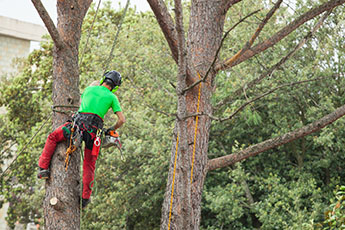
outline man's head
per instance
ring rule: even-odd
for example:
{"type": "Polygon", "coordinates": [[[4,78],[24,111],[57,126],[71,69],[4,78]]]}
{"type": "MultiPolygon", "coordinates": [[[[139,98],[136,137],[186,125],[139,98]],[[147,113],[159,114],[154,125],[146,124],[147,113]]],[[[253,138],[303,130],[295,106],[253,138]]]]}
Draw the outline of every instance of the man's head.
{"type": "Polygon", "coordinates": [[[106,72],[100,82],[101,85],[105,83],[105,84],[109,85],[111,89],[110,89],[113,93],[118,89],[121,84],[121,74],[118,72],[114,70],[112,71],[110,71],[106,72]]]}

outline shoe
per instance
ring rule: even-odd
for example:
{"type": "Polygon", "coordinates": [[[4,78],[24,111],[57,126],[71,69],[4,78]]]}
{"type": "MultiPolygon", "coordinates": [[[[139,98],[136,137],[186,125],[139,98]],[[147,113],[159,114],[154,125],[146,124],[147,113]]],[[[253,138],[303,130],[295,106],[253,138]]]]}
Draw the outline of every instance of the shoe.
{"type": "Polygon", "coordinates": [[[50,175],[50,170],[48,169],[44,169],[39,167],[39,169],[37,175],[38,179],[49,179],[50,175]]]}
{"type": "Polygon", "coordinates": [[[90,199],[86,199],[82,198],[82,208],[84,208],[92,201],[90,199]]]}

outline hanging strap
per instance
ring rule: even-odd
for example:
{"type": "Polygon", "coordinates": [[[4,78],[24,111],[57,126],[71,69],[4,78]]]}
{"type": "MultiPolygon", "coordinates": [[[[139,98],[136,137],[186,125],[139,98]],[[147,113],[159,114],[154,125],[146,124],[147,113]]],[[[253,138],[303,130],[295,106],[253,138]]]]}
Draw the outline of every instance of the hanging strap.
{"type": "Polygon", "coordinates": [[[76,151],[77,147],[75,146],[73,142],[73,138],[75,130],[75,118],[72,124],[70,138],[69,142],[69,146],[66,151],[65,166],[64,164],[65,168],[66,173],[67,172],[69,164],[70,159],[70,155],[75,151],[76,151]]]}
{"type": "MultiPolygon", "coordinates": [[[[98,160],[96,160],[96,162],[94,174],[94,180],[90,182],[89,187],[90,191],[91,189],[92,184],[93,184],[94,190],[93,194],[94,194],[95,197],[97,194],[96,178],[96,174],[98,166],[98,160]]],[[[97,132],[97,134],[95,139],[95,141],[98,136],[100,139],[100,143],[98,155],[102,154],[101,153],[101,149],[103,141],[103,135],[104,137],[103,133],[104,133],[102,129],[98,129],[97,132]]]]}

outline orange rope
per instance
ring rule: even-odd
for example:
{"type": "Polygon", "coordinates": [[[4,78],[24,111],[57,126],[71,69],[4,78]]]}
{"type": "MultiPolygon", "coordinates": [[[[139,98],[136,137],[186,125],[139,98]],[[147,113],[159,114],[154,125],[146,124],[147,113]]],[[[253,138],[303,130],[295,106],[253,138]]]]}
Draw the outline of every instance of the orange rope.
{"type": "Polygon", "coordinates": [[[174,168],[173,174],[172,187],[171,195],[170,208],[169,215],[168,230],[170,230],[170,226],[172,210],[173,199],[174,187],[175,178],[176,170],[177,155],[178,151],[179,136],[177,134],[176,149],[175,153],[174,168]]]}
{"type": "MultiPolygon", "coordinates": [[[[174,191],[174,186],[176,171],[177,154],[178,152],[179,135],[177,135],[176,146],[175,156],[174,163],[174,169],[173,174],[172,187],[170,204],[169,217],[168,226],[168,230],[170,230],[170,227],[172,212],[173,197],[174,191]]],[[[195,156],[196,140],[197,131],[198,121],[199,116],[196,116],[195,132],[194,137],[193,154],[191,172],[191,182],[192,184],[193,172],[193,168],[195,156]]],[[[201,87],[202,87],[201,83],[200,83],[198,95],[197,110],[197,114],[199,111],[200,100],[201,94],[201,87]]],[[[201,79],[201,77],[199,73],[198,74],[199,79],[201,79]]]]}
{"type": "MultiPolygon", "coordinates": [[[[193,149],[193,153],[191,169],[191,184],[193,181],[193,169],[195,157],[196,142],[197,130],[198,124],[198,120],[199,116],[198,115],[196,116],[195,127],[194,140],[193,149]]],[[[199,113],[199,107],[200,103],[201,91],[202,84],[200,81],[198,96],[197,109],[197,113],[199,113]]],[[[201,77],[199,73],[198,74],[199,79],[201,79],[201,77]]]]}
{"type": "MultiPolygon", "coordinates": [[[[66,151],[65,166],[65,171],[67,171],[68,170],[69,160],[70,155],[77,149],[75,145],[73,145],[72,141],[72,137],[75,130],[73,126],[71,129],[70,140],[69,146],[67,150],[66,151]]],[[[73,124],[74,126],[74,123],[73,124]]]]}

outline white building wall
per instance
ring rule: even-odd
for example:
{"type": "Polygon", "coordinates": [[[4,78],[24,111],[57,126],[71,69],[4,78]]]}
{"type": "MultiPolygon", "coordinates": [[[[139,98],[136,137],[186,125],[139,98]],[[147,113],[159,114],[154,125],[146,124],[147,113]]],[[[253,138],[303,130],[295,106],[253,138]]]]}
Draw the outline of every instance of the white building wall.
{"type": "Polygon", "coordinates": [[[30,48],[30,42],[31,41],[18,38],[8,36],[0,34],[0,75],[13,72],[15,71],[15,67],[13,61],[17,58],[21,58],[25,57],[29,54],[30,48]]]}

